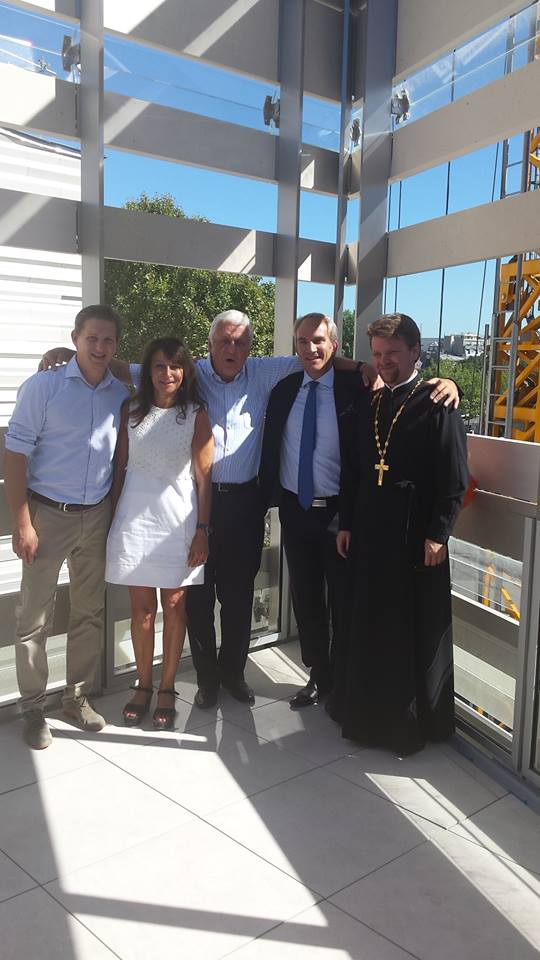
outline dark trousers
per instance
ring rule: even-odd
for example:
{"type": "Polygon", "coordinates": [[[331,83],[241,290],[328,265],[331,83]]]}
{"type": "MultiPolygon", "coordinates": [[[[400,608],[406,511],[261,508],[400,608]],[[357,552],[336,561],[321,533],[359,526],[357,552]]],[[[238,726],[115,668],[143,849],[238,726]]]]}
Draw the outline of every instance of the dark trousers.
{"type": "Polygon", "coordinates": [[[295,495],[284,490],[281,497],[280,518],[283,539],[289,570],[293,608],[297,622],[302,658],[305,665],[311,668],[311,678],[322,692],[328,692],[332,683],[332,669],[335,656],[335,645],[339,640],[344,614],[349,564],[337,554],[334,524],[338,505],[338,497],[328,498],[326,507],[313,507],[304,511],[295,495]]]}
{"type": "Polygon", "coordinates": [[[235,485],[225,491],[219,491],[214,484],[209,542],[209,556],[206,564],[204,585],[191,586],[187,593],[187,615],[190,646],[199,686],[218,687],[220,679],[233,680],[242,679],[250,643],[254,581],[260,565],[264,531],[264,517],[257,485],[253,483],[235,485]],[[214,611],[216,597],[220,604],[221,646],[217,656],[214,611]]]}

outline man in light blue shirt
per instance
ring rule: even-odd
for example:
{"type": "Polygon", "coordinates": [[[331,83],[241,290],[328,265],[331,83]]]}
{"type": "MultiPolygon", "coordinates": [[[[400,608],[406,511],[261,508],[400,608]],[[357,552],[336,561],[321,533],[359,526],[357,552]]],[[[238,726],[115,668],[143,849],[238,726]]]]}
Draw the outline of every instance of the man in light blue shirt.
{"type": "MultiPolygon", "coordinates": [[[[252,357],[248,355],[238,372],[230,371],[228,360],[219,357],[220,349],[220,336],[225,331],[221,321],[213,330],[209,356],[197,362],[197,373],[201,390],[208,404],[214,439],[214,456],[212,478],[214,483],[244,483],[258,476],[264,419],[268,399],[273,388],[280,379],[301,368],[297,356],[281,357],[252,357]]],[[[231,333],[242,331],[246,333],[251,347],[251,327],[235,325],[229,329],[231,333]]],[[[243,344],[234,348],[238,352],[242,351],[243,344]]],[[[226,311],[227,315],[239,313],[239,311],[226,311]]]]}
{"type": "Polygon", "coordinates": [[[109,366],[117,345],[121,319],[110,307],[95,305],[79,311],[72,336],[77,354],[60,370],[39,372],[22,384],[6,435],[5,474],[6,497],[13,517],[13,549],[23,562],[20,605],[17,612],[16,663],[26,741],[32,748],[41,749],[53,742],[43,712],[48,675],[46,644],[52,625],[58,577],[63,562],[67,560],[70,576],[70,613],[67,633],[64,714],[87,730],[100,730],[106,721],[88,703],[88,693],[99,688],[104,608],[104,556],[110,513],[108,497],[121,405],[128,394],[126,388],[110,373],[109,366]]]}

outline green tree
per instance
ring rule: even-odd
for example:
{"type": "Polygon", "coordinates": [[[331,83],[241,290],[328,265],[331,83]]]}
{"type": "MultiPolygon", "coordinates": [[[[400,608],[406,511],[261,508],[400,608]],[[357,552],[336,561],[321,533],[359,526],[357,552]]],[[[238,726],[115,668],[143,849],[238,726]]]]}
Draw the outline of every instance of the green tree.
{"type": "Polygon", "coordinates": [[[342,345],[342,355],[348,358],[353,358],[354,352],[355,317],[354,311],[350,309],[344,309],[343,314],[342,345]]]}
{"type": "Polygon", "coordinates": [[[453,379],[459,386],[463,392],[463,396],[460,406],[462,414],[466,421],[477,419],[480,415],[481,405],[481,395],[483,356],[478,356],[459,361],[444,359],[440,361],[439,373],[437,373],[437,365],[436,360],[432,360],[428,366],[421,372],[426,379],[437,376],[453,379]]]}
{"type": "MultiPolygon", "coordinates": [[[[274,284],[256,277],[145,263],[107,260],[105,266],[105,299],[126,319],[119,346],[119,357],[138,360],[146,343],[155,337],[169,335],[185,338],[194,356],[199,357],[206,354],[209,325],[214,316],[224,310],[234,308],[247,313],[252,320],[254,332],[253,354],[258,355],[272,355],[273,349],[274,302],[274,284]]],[[[137,199],[126,201],[125,208],[186,219],[186,214],[170,194],[149,196],[143,192],[137,199]]],[[[203,221],[202,217],[188,218],[203,221]]]]}

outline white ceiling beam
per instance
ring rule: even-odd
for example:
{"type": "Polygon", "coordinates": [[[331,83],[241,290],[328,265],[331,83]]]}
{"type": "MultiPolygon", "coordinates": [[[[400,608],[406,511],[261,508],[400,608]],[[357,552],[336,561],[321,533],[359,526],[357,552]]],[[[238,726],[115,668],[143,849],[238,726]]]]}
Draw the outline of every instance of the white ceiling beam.
{"type": "Polygon", "coordinates": [[[516,195],[501,200],[390,232],[388,244],[388,276],[409,275],[450,266],[508,256],[538,250],[540,246],[540,190],[516,195]]]}
{"type": "Polygon", "coordinates": [[[396,52],[396,82],[437,60],[453,49],[480,35],[500,21],[525,7],[527,0],[451,0],[399,0],[396,52]]]}

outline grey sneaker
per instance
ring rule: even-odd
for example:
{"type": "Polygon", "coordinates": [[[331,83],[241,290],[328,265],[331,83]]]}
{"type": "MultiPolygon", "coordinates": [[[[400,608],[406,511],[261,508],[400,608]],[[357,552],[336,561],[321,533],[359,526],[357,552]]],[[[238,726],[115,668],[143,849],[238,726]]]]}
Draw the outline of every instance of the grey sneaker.
{"type": "Polygon", "coordinates": [[[41,750],[49,747],[52,743],[52,738],[50,730],[41,710],[35,709],[24,712],[24,725],[23,736],[25,741],[32,749],[41,750]]]}
{"type": "Polygon", "coordinates": [[[86,696],[81,696],[76,699],[65,702],[63,710],[64,716],[69,720],[74,721],[83,731],[100,731],[106,724],[104,717],[97,713],[90,704],[86,696]]]}

